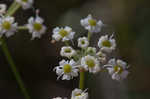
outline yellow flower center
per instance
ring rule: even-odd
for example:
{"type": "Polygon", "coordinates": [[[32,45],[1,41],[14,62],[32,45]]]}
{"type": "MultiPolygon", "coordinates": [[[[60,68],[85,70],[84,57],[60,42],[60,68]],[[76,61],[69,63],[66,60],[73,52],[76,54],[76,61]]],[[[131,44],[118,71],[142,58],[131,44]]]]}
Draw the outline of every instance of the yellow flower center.
{"type": "Polygon", "coordinates": [[[93,50],[91,49],[87,51],[90,53],[93,53],[93,50]]]}
{"type": "Polygon", "coordinates": [[[86,50],[88,51],[86,52],[90,53],[94,53],[94,49],[90,48],[86,50]]]}
{"type": "Polygon", "coordinates": [[[95,64],[94,60],[90,59],[86,61],[86,65],[87,64],[89,68],[93,68],[95,65],[95,64]]]}
{"type": "Polygon", "coordinates": [[[6,21],[2,23],[2,27],[7,30],[8,30],[12,27],[11,26],[10,22],[6,21]]]}
{"type": "Polygon", "coordinates": [[[68,32],[66,30],[62,29],[59,31],[59,34],[63,37],[67,36],[68,34],[68,32]]]}
{"type": "Polygon", "coordinates": [[[75,96],[80,96],[82,94],[80,93],[76,93],[75,96]]]}
{"type": "Polygon", "coordinates": [[[23,2],[27,2],[29,0],[22,0],[23,2]]]}
{"type": "Polygon", "coordinates": [[[87,21],[90,22],[88,23],[92,26],[96,26],[96,20],[91,19],[87,21]]]}
{"type": "Polygon", "coordinates": [[[106,47],[111,47],[111,44],[109,40],[106,40],[102,42],[102,45],[106,47]]]}
{"type": "Polygon", "coordinates": [[[34,23],[34,25],[33,26],[36,31],[40,31],[42,29],[42,25],[39,23],[34,23]]]}
{"type": "Polygon", "coordinates": [[[115,66],[114,67],[114,71],[119,73],[120,75],[123,71],[123,68],[121,66],[117,65],[115,66]]]}
{"type": "Polygon", "coordinates": [[[65,49],[66,54],[67,53],[71,53],[71,49],[65,49]]]}
{"type": "Polygon", "coordinates": [[[100,51],[98,54],[99,57],[103,57],[103,55],[100,51]]]}
{"type": "Polygon", "coordinates": [[[81,44],[85,44],[85,41],[83,40],[82,39],[81,44]]]}
{"type": "Polygon", "coordinates": [[[65,74],[66,73],[70,73],[72,69],[72,68],[69,64],[65,64],[63,68],[65,74]]]}

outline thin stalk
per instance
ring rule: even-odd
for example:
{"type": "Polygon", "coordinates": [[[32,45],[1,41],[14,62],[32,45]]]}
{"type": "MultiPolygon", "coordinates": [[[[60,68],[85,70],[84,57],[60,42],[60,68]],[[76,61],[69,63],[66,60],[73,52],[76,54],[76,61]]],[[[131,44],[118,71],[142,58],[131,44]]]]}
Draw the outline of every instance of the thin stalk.
{"type": "Polygon", "coordinates": [[[21,6],[21,5],[15,2],[10,6],[10,7],[7,12],[5,16],[10,16],[14,14],[21,6]]]}
{"type": "Polygon", "coordinates": [[[18,29],[21,30],[26,30],[29,29],[25,26],[19,26],[18,29]]]}
{"type": "MultiPolygon", "coordinates": [[[[79,83],[79,87],[82,91],[84,88],[84,83],[85,77],[85,73],[83,68],[80,68],[80,78],[79,83]]],[[[81,51],[81,56],[82,58],[85,54],[86,49],[82,48],[81,51]]]]}
{"type": "MultiPolygon", "coordinates": [[[[79,88],[83,90],[84,88],[85,73],[84,70],[80,70],[80,77],[79,84],[79,88]]],[[[91,32],[88,32],[88,36],[87,37],[89,42],[90,42],[91,34],[91,32]]],[[[86,52],[86,48],[85,51],[83,48],[82,51],[82,55],[85,55],[86,52]]]]}
{"type": "Polygon", "coordinates": [[[7,14],[5,14],[10,16],[14,14],[20,7],[20,5],[18,4],[13,8],[15,9],[13,9],[7,14]]]}
{"type": "MultiPolygon", "coordinates": [[[[0,39],[1,45],[0,45],[5,56],[9,64],[11,69],[18,84],[25,98],[26,99],[30,99],[30,96],[29,96],[27,91],[22,80],[20,75],[13,60],[11,55],[8,49],[6,42],[4,38],[0,37],[0,39]]],[[[11,16],[20,8],[20,4],[19,4],[15,2],[14,1],[8,10],[5,16],[6,17],[7,16],[11,16]]]]}
{"type": "Polygon", "coordinates": [[[1,44],[2,42],[1,47],[3,52],[10,66],[13,73],[20,88],[25,97],[25,99],[30,99],[30,98],[25,87],[23,82],[20,76],[19,72],[18,72],[14,62],[10,54],[6,43],[3,38],[0,38],[1,44]]]}
{"type": "Polygon", "coordinates": [[[91,36],[91,32],[88,32],[88,41],[90,41],[91,36]]]}
{"type": "Polygon", "coordinates": [[[11,10],[12,9],[16,6],[17,2],[13,2],[10,6],[8,10],[7,11],[6,15],[5,15],[6,17],[7,13],[8,15],[11,10]]]}
{"type": "MultiPolygon", "coordinates": [[[[80,70],[80,77],[79,84],[79,88],[83,90],[84,88],[85,75],[85,74],[84,70],[80,70]]],[[[88,32],[88,37],[87,37],[89,42],[90,42],[91,34],[91,32],[88,32]]],[[[82,49],[82,55],[85,55],[85,51],[87,50],[82,49]]]]}
{"type": "Polygon", "coordinates": [[[84,85],[85,75],[84,70],[83,72],[81,69],[80,74],[79,87],[82,91],[84,89],[84,85]]]}

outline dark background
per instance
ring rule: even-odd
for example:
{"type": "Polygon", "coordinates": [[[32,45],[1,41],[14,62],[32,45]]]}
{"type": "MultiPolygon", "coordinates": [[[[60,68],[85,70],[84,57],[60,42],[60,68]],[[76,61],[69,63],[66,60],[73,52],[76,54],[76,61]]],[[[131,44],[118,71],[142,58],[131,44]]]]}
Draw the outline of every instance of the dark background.
{"type": "MultiPolygon", "coordinates": [[[[110,76],[106,73],[101,73],[93,76],[89,76],[86,81],[86,85],[89,89],[90,99],[150,99],[150,59],[150,6],[148,0],[35,0],[34,9],[27,10],[25,11],[21,9],[15,14],[16,20],[21,25],[25,24],[30,16],[35,15],[35,9],[40,8],[40,15],[45,19],[45,23],[48,28],[47,32],[43,35],[41,39],[30,40],[32,36],[26,31],[18,31],[14,36],[7,39],[8,46],[11,53],[23,80],[25,84],[32,99],[50,99],[57,96],[69,97],[72,89],[78,87],[78,77],[70,81],[66,81],[56,80],[57,76],[53,70],[54,67],[58,65],[58,62],[62,59],[59,54],[60,47],[64,44],[60,43],[52,44],[50,42],[52,33],[52,29],[57,26],[64,26],[68,25],[72,27],[76,31],[78,35],[82,35],[86,32],[84,30],[80,25],[80,19],[85,17],[89,14],[91,14],[96,18],[102,20],[104,24],[106,24],[109,26],[103,28],[102,32],[98,34],[95,34],[92,40],[92,46],[96,46],[99,36],[106,33],[116,32],[117,47],[117,53],[114,55],[126,61],[131,65],[129,78],[121,82],[113,81],[110,76]]],[[[24,98],[18,86],[4,55],[0,48],[0,99],[24,99],[24,98]]],[[[12,2],[12,0],[1,0],[0,3],[7,3],[8,7],[12,2]]]]}

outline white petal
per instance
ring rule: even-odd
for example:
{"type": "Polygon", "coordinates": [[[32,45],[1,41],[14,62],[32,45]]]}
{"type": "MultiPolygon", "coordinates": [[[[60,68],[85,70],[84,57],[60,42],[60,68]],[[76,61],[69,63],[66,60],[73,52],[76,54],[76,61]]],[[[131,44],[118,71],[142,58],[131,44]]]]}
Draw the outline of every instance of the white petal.
{"type": "Polygon", "coordinates": [[[35,22],[41,23],[41,25],[44,21],[41,17],[37,16],[35,20],[35,22]]]}
{"type": "Polygon", "coordinates": [[[127,65],[127,63],[119,59],[118,58],[117,63],[118,65],[123,67],[125,69],[127,65]]]}
{"type": "Polygon", "coordinates": [[[117,65],[116,64],[116,59],[114,58],[112,59],[110,59],[108,63],[112,65],[113,66],[117,65]]]}
{"type": "Polygon", "coordinates": [[[121,80],[120,76],[116,73],[115,72],[112,76],[113,81],[114,80],[119,80],[117,81],[121,80]]]}
{"type": "Polygon", "coordinates": [[[59,64],[60,66],[65,64],[68,63],[64,60],[60,61],[59,64]]]}
{"type": "Polygon", "coordinates": [[[120,75],[122,79],[128,78],[127,77],[129,73],[127,70],[125,70],[120,74],[122,75],[120,75]]]}
{"type": "Polygon", "coordinates": [[[72,28],[68,26],[67,26],[63,29],[69,32],[73,31],[72,30],[72,28]]]}
{"type": "Polygon", "coordinates": [[[33,24],[34,22],[34,18],[32,17],[31,16],[28,20],[29,25],[30,24],[33,24]]]}
{"type": "Polygon", "coordinates": [[[70,80],[71,78],[71,76],[64,74],[62,78],[62,80],[70,80]]]}

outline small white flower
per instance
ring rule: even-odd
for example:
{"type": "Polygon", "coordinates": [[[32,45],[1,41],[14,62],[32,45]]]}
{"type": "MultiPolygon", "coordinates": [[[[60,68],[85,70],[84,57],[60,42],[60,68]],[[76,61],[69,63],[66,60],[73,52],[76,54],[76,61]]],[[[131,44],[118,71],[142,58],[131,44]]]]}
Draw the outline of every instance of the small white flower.
{"type": "Polygon", "coordinates": [[[36,38],[40,38],[42,34],[44,34],[46,30],[46,26],[43,25],[44,20],[40,17],[37,15],[36,18],[30,17],[28,20],[28,24],[26,25],[29,30],[29,31],[32,35],[32,39],[36,38]]]}
{"type": "Polygon", "coordinates": [[[77,89],[77,88],[73,90],[72,93],[71,99],[88,99],[88,93],[84,91],[80,90],[82,89],[77,89]]]}
{"type": "Polygon", "coordinates": [[[78,39],[78,47],[83,48],[84,48],[88,47],[89,43],[88,39],[85,37],[81,37],[79,38],[78,39]]]}
{"type": "Polygon", "coordinates": [[[88,55],[83,57],[82,56],[81,63],[81,67],[82,67],[86,70],[92,73],[96,73],[100,71],[100,64],[98,60],[98,59],[93,56],[88,55]]]}
{"type": "Polygon", "coordinates": [[[92,18],[92,15],[89,14],[87,17],[88,18],[83,19],[82,18],[80,22],[83,27],[87,30],[92,33],[95,32],[96,33],[100,32],[103,25],[102,21],[100,20],[98,21],[92,18]]]}
{"type": "Polygon", "coordinates": [[[54,99],[63,99],[61,97],[57,97],[55,98],[51,98],[54,99]]]}
{"type": "Polygon", "coordinates": [[[67,61],[63,60],[59,62],[59,66],[55,67],[54,70],[56,70],[56,74],[58,75],[57,79],[59,79],[62,75],[62,80],[69,80],[73,78],[73,77],[77,77],[78,75],[78,67],[75,61],[73,59],[69,61],[67,61]]]}
{"type": "Polygon", "coordinates": [[[86,52],[89,54],[93,54],[92,55],[96,54],[96,48],[94,47],[88,47],[86,52]]]}
{"type": "Polygon", "coordinates": [[[106,56],[107,58],[106,54],[100,51],[96,53],[97,56],[101,63],[105,63],[106,61],[106,56]]]}
{"type": "Polygon", "coordinates": [[[15,21],[14,17],[6,16],[8,17],[1,17],[0,20],[0,35],[1,37],[4,33],[6,37],[10,37],[10,36],[14,35],[14,34],[16,31],[17,27],[17,23],[14,23],[15,21]]]}
{"type": "Polygon", "coordinates": [[[128,67],[126,62],[123,61],[119,59],[118,60],[114,59],[110,59],[112,60],[109,60],[108,64],[103,67],[106,67],[107,68],[109,73],[112,77],[112,79],[117,80],[121,80],[126,78],[129,72],[127,71],[127,67],[128,67]]]}
{"type": "Polygon", "coordinates": [[[61,28],[57,27],[53,29],[53,33],[52,38],[57,41],[62,40],[64,42],[65,41],[72,40],[74,37],[75,32],[73,32],[71,27],[67,26],[65,28],[61,28]]]}
{"type": "Polygon", "coordinates": [[[16,0],[16,2],[20,4],[22,7],[22,8],[26,10],[26,9],[31,8],[34,1],[32,0],[16,0]]]}
{"type": "Polygon", "coordinates": [[[72,47],[68,46],[65,46],[61,48],[60,55],[66,57],[70,58],[76,54],[76,52],[72,47]]]}
{"type": "Polygon", "coordinates": [[[101,36],[101,37],[98,42],[98,46],[101,50],[102,51],[109,53],[113,51],[111,50],[115,50],[116,46],[116,44],[115,39],[111,38],[113,37],[113,35],[110,37],[107,36],[109,35],[104,35],[106,36],[101,36]]]}
{"type": "Polygon", "coordinates": [[[7,6],[6,4],[0,4],[0,15],[2,15],[6,12],[7,6]]]}

